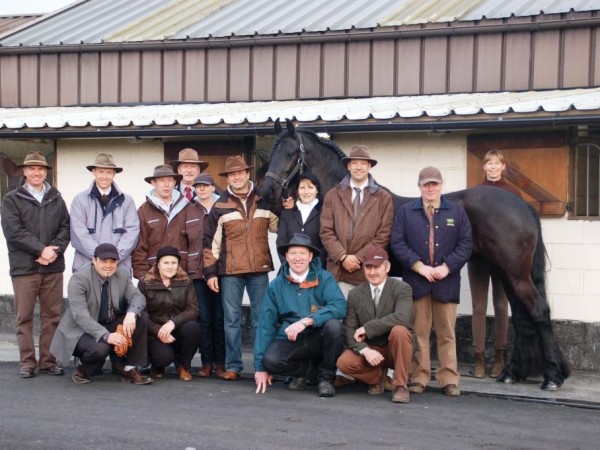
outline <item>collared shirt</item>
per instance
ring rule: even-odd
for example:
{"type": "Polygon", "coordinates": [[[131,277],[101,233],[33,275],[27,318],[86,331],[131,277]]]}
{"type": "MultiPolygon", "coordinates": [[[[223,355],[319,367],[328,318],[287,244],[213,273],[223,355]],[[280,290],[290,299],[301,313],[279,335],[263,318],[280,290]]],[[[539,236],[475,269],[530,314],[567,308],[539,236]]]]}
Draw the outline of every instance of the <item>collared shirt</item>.
{"type": "Polygon", "coordinates": [[[301,283],[305,281],[309,271],[308,269],[302,274],[297,274],[290,269],[289,275],[290,273],[290,275],[296,282],[301,283]]]}
{"type": "Polygon", "coordinates": [[[368,178],[367,181],[361,185],[357,185],[351,181],[350,181],[349,185],[351,189],[352,196],[351,200],[354,201],[356,194],[356,192],[354,188],[359,188],[361,197],[360,200],[361,204],[364,199],[364,190],[368,185],[368,178]]]}
{"type": "Polygon", "coordinates": [[[41,203],[45,194],[47,190],[46,185],[44,182],[42,185],[42,190],[38,192],[35,188],[27,183],[25,183],[25,186],[28,192],[40,203],[41,203]]]}
{"type": "Polygon", "coordinates": [[[369,284],[371,292],[371,298],[373,299],[375,295],[374,292],[375,287],[379,288],[380,292],[380,297],[384,287],[387,280],[387,276],[386,278],[383,282],[378,285],[374,285],[370,283],[369,284]]]}

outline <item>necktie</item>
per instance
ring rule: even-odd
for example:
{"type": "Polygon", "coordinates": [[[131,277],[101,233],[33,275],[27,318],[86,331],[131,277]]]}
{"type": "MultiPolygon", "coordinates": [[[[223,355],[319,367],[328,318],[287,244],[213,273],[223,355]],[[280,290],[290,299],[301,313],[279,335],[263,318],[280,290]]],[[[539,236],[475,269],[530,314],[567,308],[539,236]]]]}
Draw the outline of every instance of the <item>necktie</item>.
{"type": "Polygon", "coordinates": [[[434,238],[434,208],[432,204],[427,207],[427,216],[429,220],[429,242],[428,240],[429,248],[429,264],[434,267],[434,249],[435,245],[434,238]]]}
{"type": "Polygon", "coordinates": [[[359,214],[361,199],[360,200],[361,189],[357,187],[353,187],[354,191],[356,192],[355,197],[353,201],[353,210],[354,220],[358,219],[359,214]]]}
{"type": "Polygon", "coordinates": [[[190,187],[185,187],[185,194],[186,198],[190,201],[192,200],[192,196],[191,189],[190,187]]]}
{"type": "Polygon", "coordinates": [[[380,295],[380,289],[377,287],[375,287],[374,290],[374,296],[373,300],[375,308],[376,309],[377,309],[379,301],[380,295]]]}
{"type": "Polygon", "coordinates": [[[102,194],[102,198],[101,199],[103,208],[106,208],[108,204],[108,196],[106,194],[102,194]]]}
{"type": "Polygon", "coordinates": [[[109,316],[109,293],[108,291],[109,287],[109,283],[107,279],[102,285],[101,292],[101,301],[98,319],[98,323],[107,323],[109,316]]]}

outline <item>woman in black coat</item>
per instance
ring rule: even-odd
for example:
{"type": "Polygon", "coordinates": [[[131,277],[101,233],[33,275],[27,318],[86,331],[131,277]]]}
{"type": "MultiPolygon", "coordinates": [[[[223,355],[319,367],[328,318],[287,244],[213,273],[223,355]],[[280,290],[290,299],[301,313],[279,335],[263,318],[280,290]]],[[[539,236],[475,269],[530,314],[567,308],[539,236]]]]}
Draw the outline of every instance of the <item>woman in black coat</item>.
{"type": "MultiPolygon", "coordinates": [[[[297,200],[293,208],[283,210],[280,217],[277,239],[277,247],[288,243],[294,233],[301,233],[309,236],[314,247],[320,249],[320,256],[323,267],[325,267],[326,256],[326,252],[321,242],[320,235],[320,214],[322,205],[320,191],[320,184],[317,178],[312,174],[307,172],[299,177],[299,182],[297,190],[297,200]]],[[[279,256],[282,263],[285,261],[285,255],[280,253],[279,256]]]]}

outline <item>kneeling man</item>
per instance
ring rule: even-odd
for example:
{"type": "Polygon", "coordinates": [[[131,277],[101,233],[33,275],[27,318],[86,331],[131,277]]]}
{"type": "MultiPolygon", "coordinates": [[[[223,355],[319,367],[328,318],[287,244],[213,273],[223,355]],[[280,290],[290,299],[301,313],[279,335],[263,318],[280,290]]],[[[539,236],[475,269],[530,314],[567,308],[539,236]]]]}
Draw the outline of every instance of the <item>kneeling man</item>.
{"type": "Polygon", "coordinates": [[[117,248],[113,244],[104,243],[96,246],[91,266],[74,273],[69,282],[66,309],[52,341],[50,350],[62,364],[67,364],[73,355],[79,360],[72,377],[73,381],[78,384],[91,383],[91,377],[101,371],[106,358],[117,349],[127,349],[126,364],[122,372],[122,381],[129,381],[138,385],[153,383],[152,379],[140,373],[139,367],[147,366],[148,354],[147,346],[148,324],[148,314],[144,311],[146,299],[132,283],[129,269],[125,267],[118,267],[119,255],[117,248]],[[123,332],[116,332],[120,324],[123,332]]]}
{"type": "Polygon", "coordinates": [[[335,393],[333,382],[335,378],[336,361],[344,349],[344,336],[342,321],[346,313],[346,301],[333,275],[322,269],[318,249],[312,245],[310,238],[303,234],[295,233],[289,243],[278,247],[278,251],[287,257],[277,277],[268,285],[262,305],[254,345],[254,357],[256,393],[264,393],[272,381],[272,374],[294,376],[289,386],[289,390],[303,390],[307,384],[305,376],[309,361],[318,361],[318,396],[323,397],[333,397],[335,393]]]}
{"type": "Polygon", "coordinates": [[[365,274],[368,281],[351,290],[348,297],[347,314],[345,323],[346,333],[346,343],[348,347],[337,361],[338,368],[343,372],[368,385],[368,393],[374,395],[383,393],[386,389],[393,390],[392,401],[398,403],[409,403],[409,393],[407,387],[408,371],[412,353],[412,339],[410,325],[412,310],[412,288],[406,283],[387,276],[390,266],[387,252],[380,248],[372,248],[367,251],[363,265],[365,274]],[[387,375],[387,368],[394,369],[393,386],[389,386],[387,375]]]}

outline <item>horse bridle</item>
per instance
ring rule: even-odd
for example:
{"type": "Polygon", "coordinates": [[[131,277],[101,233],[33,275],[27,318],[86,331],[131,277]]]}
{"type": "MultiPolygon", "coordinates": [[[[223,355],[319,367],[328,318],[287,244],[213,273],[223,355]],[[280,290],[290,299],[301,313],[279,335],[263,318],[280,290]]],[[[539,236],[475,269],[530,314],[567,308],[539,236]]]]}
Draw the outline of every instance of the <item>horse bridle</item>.
{"type": "Polygon", "coordinates": [[[288,189],[290,181],[292,180],[297,173],[304,174],[304,168],[306,165],[306,153],[303,141],[302,135],[298,132],[297,135],[300,143],[299,146],[299,155],[297,163],[293,169],[286,178],[282,178],[276,174],[272,172],[267,172],[264,176],[271,178],[280,184],[282,188],[282,198],[286,199],[289,196],[288,189]]]}

